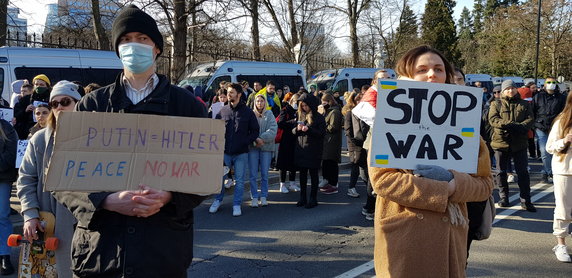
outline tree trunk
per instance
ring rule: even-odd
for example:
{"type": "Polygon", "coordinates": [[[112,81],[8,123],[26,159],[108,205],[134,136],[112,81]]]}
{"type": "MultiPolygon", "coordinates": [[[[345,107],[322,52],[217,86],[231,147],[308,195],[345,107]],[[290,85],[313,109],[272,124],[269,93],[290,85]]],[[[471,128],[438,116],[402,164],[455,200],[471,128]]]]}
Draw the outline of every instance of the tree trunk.
{"type": "Polygon", "coordinates": [[[98,48],[102,50],[110,50],[110,44],[109,39],[101,22],[100,4],[100,0],[92,0],[92,14],[94,33],[99,46],[98,48]]]}
{"type": "Polygon", "coordinates": [[[359,49],[358,45],[357,26],[357,17],[350,17],[349,21],[350,33],[350,39],[352,55],[352,61],[353,67],[358,67],[359,63],[359,49]]]}
{"type": "Polygon", "coordinates": [[[251,0],[250,5],[251,14],[252,20],[251,31],[253,51],[253,55],[255,60],[261,60],[259,30],[259,11],[258,9],[259,5],[259,1],[257,0],[251,0]]]}
{"type": "Polygon", "coordinates": [[[186,12],[185,0],[174,0],[174,22],[173,45],[172,61],[171,66],[170,72],[171,76],[171,83],[176,84],[182,78],[185,72],[186,51],[187,21],[188,15],[186,12]]]}
{"type": "Polygon", "coordinates": [[[190,0],[189,3],[189,7],[188,9],[191,16],[191,25],[192,27],[190,31],[191,33],[191,40],[189,46],[189,57],[187,63],[187,65],[189,65],[196,60],[195,54],[196,48],[197,32],[195,28],[196,28],[197,23],[196,10],[197,6],[195,2],[195,0],[190,0]]]}
{"type": "Polygon", "coordinates": [[[0,0],[0,46],[4,46],[6,45],[7,25],[7,12],[8,0],[0,0]]]}
{"type": "MultiPolygon", "coordinates": [[[[296,63],[300,62],[296,60],[296,55],[294,52],[294,50],[299,41],[298,40],[298,29],[296,25],[297,24],[296,19],[296,17],[294,13],[294,1],[292,0],[288,0],[288,17],[290,21],[290,34],[291,46],[290,51],[292,54],[293,59],[292,60],[296,63]]],[[[303,51],[300,48],[299,51],[303,51]]]]}

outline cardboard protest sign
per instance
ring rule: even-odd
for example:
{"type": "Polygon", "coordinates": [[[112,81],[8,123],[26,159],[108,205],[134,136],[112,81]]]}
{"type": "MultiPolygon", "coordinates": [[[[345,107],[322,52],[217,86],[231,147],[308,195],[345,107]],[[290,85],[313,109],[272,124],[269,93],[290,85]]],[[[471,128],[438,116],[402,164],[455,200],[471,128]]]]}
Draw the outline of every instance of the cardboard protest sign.
{"type": "Polygon", "coordinates": [[[63,112],[58,120],[53,154],[49,166],[45,188],[49,191],[107,191],[136,190],[141,183],[157,189],[205,195],[220,192],[222,179],[224,142],[224,122],[219,120],[196,118],[118,113],[63,112]]]}
{"type": "Polygon", "coordinates": [[[5,120],[11,123],[13,118],[14,118],[14,114],[13,109],[9,108],[0,108],[0,118],[5,120]]]}
{"type": "Polygon", "coordinates": [[[17,154],[16,159],[15,168],[20,168],[20,166],[22,163],[23,158],[25,154],[28,143],[28,140],[18,140],[17,150],[17,154]]]}
{"type": "Polygon", "coordinates": [[[372,132],[372,143],[370,151],[370,166],[375,167],[386,168],[415,169],[416,165],[421,164],[437,165],[442,167],[468,173],[475,173],[477,169],[478,152],[480,143],[480,124],[482,105],[482,89],[448,84],[440,84],[427,82],[384,80],[379,79],[375,120],[372,132]]]}

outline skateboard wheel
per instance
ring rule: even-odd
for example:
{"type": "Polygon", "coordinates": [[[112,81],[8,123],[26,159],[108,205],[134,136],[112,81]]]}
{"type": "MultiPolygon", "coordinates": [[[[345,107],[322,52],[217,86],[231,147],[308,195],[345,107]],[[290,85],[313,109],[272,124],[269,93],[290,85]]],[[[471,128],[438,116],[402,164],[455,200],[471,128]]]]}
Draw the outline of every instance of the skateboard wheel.
{"type": "Polygon", "coordinates": [[[45,242],[45,246],[47,250],[52,250],[52,251],[57,249],[59,242],[59,240],[57,238],[53,237],[48,237],[45,242]]]}
{"type": "Polygon", "coordinates": [[[22,239],[22,236],[17,234],[12,234],[8,237],[7,244],[7,245],[11,247],[15,247],[18,246],[22,239]]]}

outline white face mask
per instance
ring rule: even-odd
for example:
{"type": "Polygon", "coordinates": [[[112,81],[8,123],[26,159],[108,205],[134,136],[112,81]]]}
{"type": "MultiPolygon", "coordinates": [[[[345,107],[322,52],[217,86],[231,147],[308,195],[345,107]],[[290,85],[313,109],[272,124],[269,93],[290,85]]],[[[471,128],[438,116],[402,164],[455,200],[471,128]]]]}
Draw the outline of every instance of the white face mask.
{"type": "Polygon", "coordinates": [[[545,84],[546,91],[547,90],[551,90],[551,91],[556,89],[556,84],[545,84]]]}

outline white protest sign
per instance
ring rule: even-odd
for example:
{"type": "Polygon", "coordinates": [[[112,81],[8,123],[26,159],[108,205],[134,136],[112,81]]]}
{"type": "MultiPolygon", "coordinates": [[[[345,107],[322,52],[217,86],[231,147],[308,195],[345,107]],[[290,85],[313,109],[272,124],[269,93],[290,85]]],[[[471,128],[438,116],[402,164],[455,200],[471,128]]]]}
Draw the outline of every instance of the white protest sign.
{"type": "Polygon", "coordinates": [[[429,164],[468,173],[475,173],[477,169],[480,140],[480,124],[482,105],[482,89],[457,85],[412,81],[389,81],[380,79],[378,83],[378,91],[376,109],[376,115],[372,132],[371,158],[370,165],[374,167],[387,168],[414,169],[419,164],[429,164]]]}
{"type": "Polygon", "coordinates": [[[11,123],[13,118],[14,118],[13,113],[13,109],[9,108],[0,108],[0,118],[5,120],[11,123]]]}
{"type": "Polygon", "coordinates": [[[15,168],[20,168],[23,158],[25,154],[28,143],[28,140],[18,140],[17,151],[16,161],[15,168]]]}

